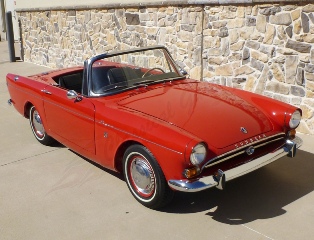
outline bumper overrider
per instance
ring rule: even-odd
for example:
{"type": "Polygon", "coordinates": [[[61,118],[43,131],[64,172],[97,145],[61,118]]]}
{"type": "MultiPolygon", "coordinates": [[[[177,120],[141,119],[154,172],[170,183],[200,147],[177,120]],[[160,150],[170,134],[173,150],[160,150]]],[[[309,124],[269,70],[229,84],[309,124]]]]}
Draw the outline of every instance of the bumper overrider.
{"type": "Polygon", "coordinates": [[[283,147],[273,152],[267,154],[250,162],[246,163],[242,165],[226,171],[226,173],[219,169],[216,175],[208,176],[201,178],[190,180],[169,180],[168,184],[172,189],[185,192],[196,192],[204,190],[212,187],[216,187],[220,189],[223,189],[225,185],[225,182],[241,176],[260,168],[282,157],[286,156],[291,157],[295,157],[296,153],[296,149],[302,145],[302,138],[296,137],[292,140],[287,140],[283,147]]]}

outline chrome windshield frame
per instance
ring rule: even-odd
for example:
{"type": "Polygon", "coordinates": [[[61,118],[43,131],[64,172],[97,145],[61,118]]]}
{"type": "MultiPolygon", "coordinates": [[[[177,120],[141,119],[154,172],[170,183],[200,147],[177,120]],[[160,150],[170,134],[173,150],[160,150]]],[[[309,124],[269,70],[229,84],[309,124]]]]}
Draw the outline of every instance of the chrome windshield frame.
{"type": "Polygon", "coordinates": [[[178,75],[178,77],[159,80],[154,81],[152,84],[160,83],[166,81],[171,81],[180,79],[184,79],[187,77],[181,73],[180,69],[174,60],[167,48],[158,44],[157,46],[144,47],[140,48],[126,50],[111,52],[113,53],[106,53],[95,56],[88,59],[84,61],[83,88],[82,95],[86,97],[96,97],[112,95],[116,94],[136,88],[140,87],[141,85],[136,86],[132,86],[122,89],[118,91],[103,93],[95,93],[92,87],[93,83],[92,74],[92,67],[95,62],[100,60],[125,54],[147,51],[151,50],[160,49],[163,51],[168,62],[170,62],[171,66],[178,75]]]}

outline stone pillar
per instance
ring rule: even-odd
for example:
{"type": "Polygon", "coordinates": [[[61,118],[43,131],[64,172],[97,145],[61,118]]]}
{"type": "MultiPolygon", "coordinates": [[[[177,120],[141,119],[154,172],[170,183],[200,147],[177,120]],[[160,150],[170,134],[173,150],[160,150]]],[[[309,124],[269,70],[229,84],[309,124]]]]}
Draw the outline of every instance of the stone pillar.
{"type": "Polygon", "coordinates": [[[5,41],[6,39],[6,30],[5,15],[5,11],[4,0],[0,0],[0,41],[5,41]]]}

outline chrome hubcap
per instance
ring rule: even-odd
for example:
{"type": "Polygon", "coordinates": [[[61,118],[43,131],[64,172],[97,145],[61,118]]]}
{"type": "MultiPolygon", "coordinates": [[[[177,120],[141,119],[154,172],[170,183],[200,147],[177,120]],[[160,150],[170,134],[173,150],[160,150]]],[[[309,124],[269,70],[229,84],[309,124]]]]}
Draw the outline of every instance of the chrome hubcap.
{"type": "Polygon", "coordinates": [[[154,191],[155,183],[154,178],[154,174],[150,165],[147,161],[148,160],[139,157],[135,157],[131,163],[130,166],[130,173],[134,184],[137,190],[141,195],[146,195],[144,196],[151,195],[154,191]]]}
{"type": "Polygon", "coordinates": [[[34,129],[34,133],[35,132],[37,136],[42,137],[45,133],[45,131],[42,123],[41,118],[39,114],[36,110],[34,110],[32,120],[33,125],[34,129]]]}

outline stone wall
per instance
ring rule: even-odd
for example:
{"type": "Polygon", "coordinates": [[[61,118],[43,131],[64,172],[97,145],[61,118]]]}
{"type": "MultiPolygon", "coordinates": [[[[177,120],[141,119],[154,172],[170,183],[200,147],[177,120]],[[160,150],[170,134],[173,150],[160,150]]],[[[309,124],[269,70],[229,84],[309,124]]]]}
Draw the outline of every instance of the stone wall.
{"type": "Polygon", "coordinates": [[[314,105],[314,4],[298,6],[294,5],[272,5],[267,4],[251,6],[231,6],[205,7],[203,54],[203,80],[242,89],[265,95],[300,107],[303,111],[303,120],[297,131],[314,135],[314,120],[313,115],[314,105]]]}
{"type": "Polygon", "coordinates": [[[167,46],[175,59],[186,66],[187,70],[191,70],[201,62],[202,26],[203,11],[201,7],[191,7],[187,8],[177,7],[163,7],[159,8],[135,8],[117,9],[56,11],[28,12],[19,13],[22,24],[23,40],[25,55],[25,60],[54,68],[66,67],[76,65],[81,65],[86,58],[101,53],[119,49],[121,50],[133,47],[139,47],[159,44],[167,46]]]}
{"type": "Polygon", "coordinates": [[[26,61],[55,68],[77,65],[81,65],[86,58],[97,54],[112,50],[160,44],[166,45],[180,66],[185,68],[190,74],[194,78],[255,92],[298,106],[303,110],[303,119],[297,131],[314,135],[314,4],[301,3],[297,5],[277,4],[227,5],[177,5],[157,7],[130,7],[105,9],[28,11],[19,11],[19,17],[22,23],[23,42],[26,61]]]}

